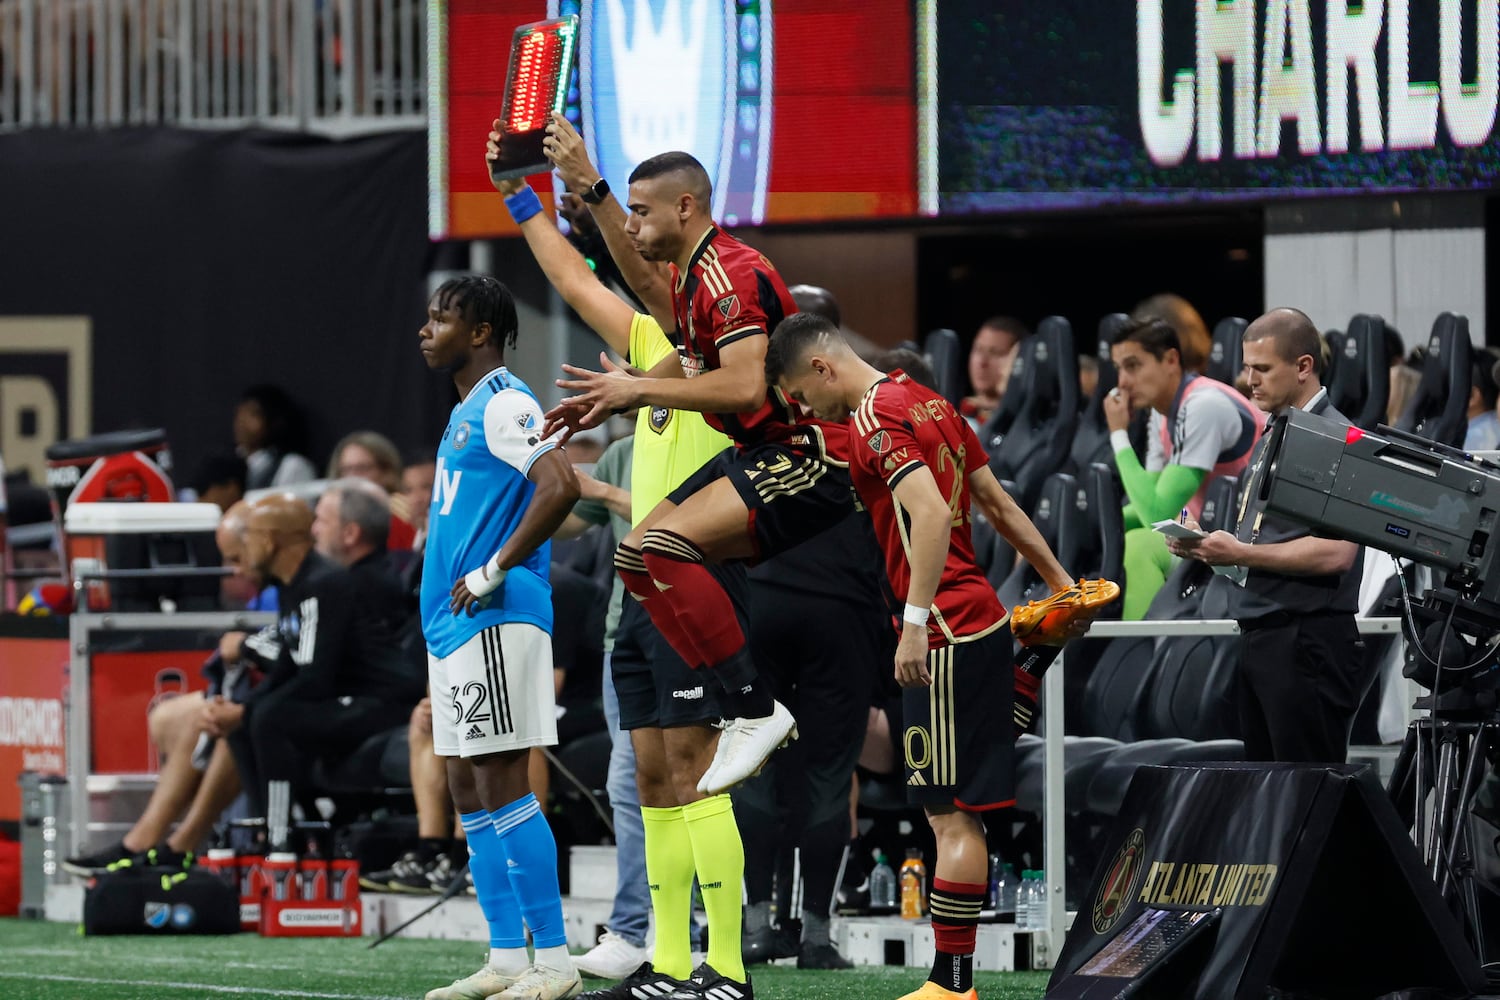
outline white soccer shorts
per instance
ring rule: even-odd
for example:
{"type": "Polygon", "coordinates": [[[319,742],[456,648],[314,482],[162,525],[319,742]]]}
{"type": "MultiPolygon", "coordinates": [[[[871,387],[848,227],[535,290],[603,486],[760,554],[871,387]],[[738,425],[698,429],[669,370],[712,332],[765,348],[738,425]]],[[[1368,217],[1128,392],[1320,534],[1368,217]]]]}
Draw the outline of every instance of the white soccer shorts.
{"type": "Polygon", "coordinates": [[[438,756],[463,758],[557,743],[553,664],[550,636],[532,623],[507,623],[484,629],[451,654],[440,659],[429,652],[429,678],[432,703],[434,751],[438,756]]]}

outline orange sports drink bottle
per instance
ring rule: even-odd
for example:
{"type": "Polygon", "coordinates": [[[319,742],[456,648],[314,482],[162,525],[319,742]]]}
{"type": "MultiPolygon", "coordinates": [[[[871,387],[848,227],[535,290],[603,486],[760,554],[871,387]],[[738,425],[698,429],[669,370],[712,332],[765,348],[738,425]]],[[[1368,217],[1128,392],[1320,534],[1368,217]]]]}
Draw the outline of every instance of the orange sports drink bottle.
{"type": "Polygon", "coordinates": [[[927,913],[927,898],[926,869],[919,850],[915,848],[909,848],[900,869],[899,875],[900,895],[900,908],[902,918],[912,920],[920,919],[927,913]]]}

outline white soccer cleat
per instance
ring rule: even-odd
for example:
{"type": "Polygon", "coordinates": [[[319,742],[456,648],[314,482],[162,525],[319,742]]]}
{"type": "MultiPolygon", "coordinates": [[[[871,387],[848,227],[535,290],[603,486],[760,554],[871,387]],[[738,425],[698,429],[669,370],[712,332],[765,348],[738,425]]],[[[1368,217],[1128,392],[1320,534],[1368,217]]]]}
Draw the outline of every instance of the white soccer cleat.
{"type": "Polygon", "coordinates": [[[563,1000],[577,996],[582,990],[582,981],[576,969],[560,970],[543,965],[533,964],[507,988],[491,996],[488,1000],[563,1000]]]}
{"type": "Polygon", "coordinates": [[[448,986],[437,988],[428,992],[425,996],[425,1000],[484,1000],[503,991],[518,981],[519,977],[504,975],[486,964],[470,976],[457,980],[448,986]]]}
{"type": "Polygon", "coordinates": [[[698,783],[698,791],[705,795],[715,795],[724,792],[758,773],[775,751],[798,737],[795,719],[784,705],[776,700],[771,716],[753,719],[731,719],[724,721],[713,760],[698,783]]]}
{"type": "Polygon", "coordinates": [[[583,974],[603,979],[618,980],[625,979],[651,958],[651,952],[646,948],[633,945],[607,929],[599,938],[596,946],[586,953],[574,957],[575,967],[583,974]]]}

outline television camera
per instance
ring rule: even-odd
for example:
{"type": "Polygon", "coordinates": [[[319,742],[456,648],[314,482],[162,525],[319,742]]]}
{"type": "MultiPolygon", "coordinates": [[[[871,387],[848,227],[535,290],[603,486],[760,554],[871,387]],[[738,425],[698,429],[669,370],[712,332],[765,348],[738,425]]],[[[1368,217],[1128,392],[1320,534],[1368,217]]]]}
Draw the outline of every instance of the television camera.
{"type": "Polygon", "coordinates": [[[1407,649],[1404,673],[1432,693],[1416,703],[1430,712],[1411,725],[1390,781],[1390,793],[1440,891],[1463,918],[1480,961],[1486,960],[1484,923],[1500,927],[1500,853],[1473,847],[1495,844],[1500,833],[1500,800],[1494,813],[1473,809],[1482,783],[1500,784],[1491,774],[1500,748],[1500,540],[1500,464],[1383,425],[1370,432],[1294,408],[1273,423],[1264,456],[1247,486],[1246,518],[1268,513],[1305,523],[1319,535],[1357,542],[1431,568],[1442,582],[1412,601],[1400,571],[1407,649]]]}

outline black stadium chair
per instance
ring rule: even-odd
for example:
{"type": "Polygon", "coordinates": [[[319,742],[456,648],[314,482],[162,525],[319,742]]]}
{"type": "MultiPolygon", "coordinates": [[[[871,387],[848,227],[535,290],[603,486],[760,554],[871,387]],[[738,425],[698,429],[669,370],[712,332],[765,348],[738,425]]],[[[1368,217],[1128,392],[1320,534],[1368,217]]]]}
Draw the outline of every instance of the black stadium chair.
{"type": "Polygon", "coordinates": [[[938,329],[928,334],[922,350],[936,377],[936,391],[957,408],[962,400],[967,379],[966,363],[967,357],[958,334],[950,329],[938,329]]]}
{"type": "Polygon", "coordinates": [[[1429,339],[1420,383],[1396,425],[1397,429],[1413,433],[1437,443],[1458,447],[1463,444],[1468,425],[1467,410],[1471,386],[1472,351],[1467,318],[1444,312],[1436,319],[1429,339]]]}
{"type": "Polygon", "coordinates": [[[1112,465],[1113,455],[1109,442],[1109,433],[1103,410],[1103,400],[1117,384],[1117,372],[1111,358],[1110,349],[1115,335],[1129,323],[1129,317],[1121,312],[1105,316],[1098,324],[1097,336],[1098,379],[1094,392],[1086,403],[1071,445],[1068,471],[1078,473],[1098,461],[1112,465]]]}
{"type": "MultiPolygon", "coordinates": [[[[1064,511],[1056,555],[1066,570],[1075,577],[1092,578],[1103,577],[1122,584],[1124,535],[1121,490],[1112,465],[1095,463],[1081,476],[1074,505],[1064,511]]],[[[1111,640],[1085,638],[1069,644],[1066,655],[1065,682],[1068,732],[1078,732],[1081,724],[1079,714],[1091,676],[1101,658],[1112,645],[1111,640]]],[[[1121,603],[1116,601],[1101,611],[1100,620],[1119,620],[1121,603]]]]}
{"type": "MultiPolygon", "coordinates": [[[[1025,375],[1020,391],[1020,408],[1006,430],[986,445],[991,468],[998,478],[1013,480],[1017,487],[1016,499],[1026,511],[1033,508],[1045,479],[1065,465],[1079,418],[1077,359],[1071,327],[1064,318],[1053,316],[1042,320],[1037,333],[1022,344],[1016,365],[1025,360],[1025,375]]],[[[1013,375],[1002,404],[1009,404],[1018,389],[1013,375]]]]}
{"type": "Polygon", "coordinates": [[[1210,353],[1205,373],[1208,377],[1232,386],[1236,384],[1243,366],[1243,334],[1248,325],[1245,319],[1238,317],[1228,317],[1220,321],[1213,330],[1210,353]]]}
{"type": "Polygon", "coordinates": [[[1032,390],[1031,361],[1031,347],[1036,335],[1024,339],[1017,345],[1005,393],[997,407],[978,432],[979,438],[988,455],[993,455],[1020,412],[1023,402],[1032,390]]]}
{"type": "Polygon", "coordinates": [[[1358,314],[1351,319],[1347,329],[1338,340],[1338,358],[1322,381],[1328,388],[1330,403],[1356,426],[1366,430],[1374,430],[1377,425],[1385,421],[1390,389],[1390,363],[1386,351],[1386,324],[1380,316],[1358,314]]]}
{"type": "MultiPolygon", "coordinates": [[[[1060,533],[1066,510],[1076,502],[1077,482],[1073,477],[1064,473],[1057,473],[1047,478],[1041,488],[1031,518],[1042,538],[1055,554],[1058,550],[1060,533]]],[[[1018,607],[1030,601],[1048,596],[1052,592],[1029,563],[1022,561],[1017,563],[1009,575],[997,590],[1001,602],[1007,609],[1018,607]]]]}
{"type": "Polygon", "coordinates": [[[1238,518],[1239,476],[1220,476],[1210,482],[1205,493],[1204,502],[1199,519],[1200,528],[1206,533],[1218,530],[1235,531],[1238,518]]]}
{"type": "Polygon", "coordinates": [[[1327,356],[1320,374],[1320,382],[1326,387],[1330,386],[1337,375],[1343,353],[1346,338],[1343,330],[1331,329],[1324,332],[1323,337],[1325,344],[1327,356]]]}

